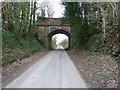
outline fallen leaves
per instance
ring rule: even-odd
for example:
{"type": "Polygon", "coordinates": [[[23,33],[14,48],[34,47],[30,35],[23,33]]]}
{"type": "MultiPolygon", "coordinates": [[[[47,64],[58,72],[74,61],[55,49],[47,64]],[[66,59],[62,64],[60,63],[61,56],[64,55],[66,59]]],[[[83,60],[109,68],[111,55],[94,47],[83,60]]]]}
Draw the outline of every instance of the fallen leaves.
{"type": "Polygon", "coordinates": [[[116,61],[114,60],[113,59],[110,55],[106,55],[93,53],[92,55],[89,55],[87,51],[79,51],[79,52],[75,54],[69,51],[68,50],[68,54],[73,61],[75,65],[79,70],[86,82],[90,88],[117,88],[118,84],[118,65],[116,61]]]}

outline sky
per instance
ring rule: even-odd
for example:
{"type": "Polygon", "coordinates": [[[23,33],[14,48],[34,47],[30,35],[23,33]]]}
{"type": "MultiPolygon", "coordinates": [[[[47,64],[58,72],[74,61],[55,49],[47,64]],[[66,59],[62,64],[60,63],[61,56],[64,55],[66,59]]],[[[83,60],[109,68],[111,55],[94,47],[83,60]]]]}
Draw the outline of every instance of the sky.
{"type": "MultiPolygon", "coordinates": [[[[53,18],[58,18],[63,17],[64,10],[64,6],[62,5],[61,4],[61,0],[37,0],[37,3],[40,3],[44,1],[49,2],[49,3],[51,7],[54,12],[53,18]]],[[[69,38],[65,35],[61,34],[57,34],[56,36],[58,40],[58,42],[59,42],[65,39],[67,39],[69,38]]],[[[40,5],[42,4],[37,4],[40,5]]],[[[2,0],[0,0],[0,1],[1,1],[2,0]]],[[[39,6],[38,5],[38,7],[39,7],[39,6]]],[[[39,12],[39,11],[38,10],[38,12],[39,12]]]]}
{"type": "Polygon", "coordinates": [[[55,13],[54,13],[53,17],[55,18],[62,17],[64,12],[64,7],[65,6],[61,5],[61,1],[60,0],[56,0],[56,2],[53,2],[53,7],[52,7],[55,13]]]}
{"type": "MultiPolygon", "coordinates": [[[[61,1],[59,0],[55,0],[57,1],[52,0],[55,1],[50,3],[52,3],[52,7],[54,11],[53,19],[54,18],[58,18],[63,17],[64,9],[63,5],[61,5],[61,1]]],[[[57,38],[57,40],[56,44],[60,43],[62,40],[67,39],[69,38],[65,35],[63,34],[57,34],[52,37],[55,37],[57,38]]]]}
{"type": "Polygon", "coordinates": [[[40,3],[44,1],[49,3],[49,5],[52,9],[54,12],[53,18],[56,18],[63,17],[64,10],[64,6],[62,5],[61,4],[61,0],[39,0],[36,2],[40,3]]]}
{"type": "MultiPolygon", "coordinates": [[[[48,2],[50,5],[48,6],[52,6],[51,7],[54,12],[53,18],[58,18],[63,17],[64,10],[64,6],[62,5],[61,4],[61,0],[46,0],[44,1],[48,2]]],[[[57,34],[53,36],[53,38],[56,37],[57,39],[57,44],[63,40],[65,39],[69,39],[68,38],[66,35],[62,34],[57,34]]],[[[40,2],[41,3],[43,1],[45,0],[43,0],[38,0],[38,4],[40,2]]]]}
{"type": "MultiPolygon", "coordinates": [[[[53,18],[58,18],[63,17],[64,10],[64,6],[62,4],[61,6],[61,1],[59,0],[52,0],[53,1],[49,3],[52,4],[52,6],[51,4],[53,11],[54,9],[54,13],[53,18]]],[[[69,38],[65,35],[63,34],[57,34],[52,37],[55,37],[57,38],[57,40],[56,44],[60,43],[62,40],[67,39],[69,38]]],[[[50,1],[52,1],[50,0],[48,0],[50,1]]]]}

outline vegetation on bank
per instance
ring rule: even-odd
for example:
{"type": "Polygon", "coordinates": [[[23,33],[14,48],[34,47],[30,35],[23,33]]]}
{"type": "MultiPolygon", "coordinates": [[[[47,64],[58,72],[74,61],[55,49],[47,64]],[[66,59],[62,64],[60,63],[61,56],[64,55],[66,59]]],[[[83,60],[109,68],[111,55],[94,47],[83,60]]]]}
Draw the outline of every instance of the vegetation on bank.
{"type": "Polygon", "coordinates": [[[36,1],[34,0],[30,1],[32,2],[3,2],[1,3],[2,19],[2,24],[3,22],[2,29],[3,27],[2,34],[2,40],[3,38],[2,47],[2,59],[3,65],[6,64],[7,64],[16,60],[24,58],[31,55],[32,54],[37,51],[39,51],[43,49],[43,47],[38,39],[36,31],[37,30],[36,26],[37,22],[37,16],[36,12],[37,8],[37,3],[33,1],[36,1]]]}
{"type": "Polygon", "coordinates": [[[39,42],[38,42],[36,38],[32,37],[33,38],[28,38],[24,39],[24,38],[18,40],[14,38],[15,36],[13,33],[7,30],[2,30],[2,36],[3,40],[2,44],[3,42],[2,49],[3,49],[2,54],[3,55],[2,59],[2,63],[3,65],[16,61],[14,60],[22,59],[31,55],[35,52],[42,50],[43,50],[43,48],[39,42]]]}
{"type": "MultiPolygon", "coordinates": [[[[69,23],[71,27],[71,34],[72,48],[75,49],[83,48],[88,50],[91,52],[108,52],[114,56],[120,58],[120,44],[119,46],[120,40],[120,2],[100,2],[96,3],[90,2],[85,3],[81,2],[64,2],[63,4],[65,8],[64,19],[65,21],[69,22],[69,23]]],[[[3,64],[6,64],[10,62],[13,62],[14,60],[21,59],[30,55],[34,52],[40,50],[44,47],[44,43],[41,41],[39,41],[37,35],[36,30],[37,30],[36,26],[38,18],[40,17],[44,19],[46,16],[51,17],[52,17],[54,12],[53,12],[49,6],[49,3],[44,2],[38,5],[36,1],[34,0],[30,1],[32,2],[2,2],[1,5],[3,29],[2,32],[3,44],[2,42],[3,50],[3,64]],[[37,13],[37,10],[40,10],[40,13],[37,13]]],[[[56,43],[54,39],[54,43],[56,43]]]]}
{"type": "Polygon", "coordinates": [[[63,22],[64,24],[64,20],[69,22],[72,30],[71,29],[72,39],[72,48],[74,49],[78,49],[83,48],[88,50],[91,52],[99,52],[99,51],[104,52],[108,52],[114,56],[119,57],[118,60],[120,57],[120,37],[119,39],[120,33],[120,1],[119,3],[117,2],[97,2],[99,3],[90,2],[84,3],[86,2],[63,2],[63,4],[65,7],[65,12],[63,22]],[[110,33],[111,32],[113,33],[110,33]],[[107,48],[109,49],[106,49],[107,48]],[[101,50],[102,48],[102,51],[101,50]]]}

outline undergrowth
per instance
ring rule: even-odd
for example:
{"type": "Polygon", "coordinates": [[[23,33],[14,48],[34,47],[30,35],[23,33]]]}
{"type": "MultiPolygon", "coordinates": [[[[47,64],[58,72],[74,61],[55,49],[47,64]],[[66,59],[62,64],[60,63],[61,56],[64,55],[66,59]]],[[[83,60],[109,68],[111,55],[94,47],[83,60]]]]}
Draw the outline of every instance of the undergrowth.
{"type": "Polygon", "coordinates": [[[16,40],[14,34],[11,32],[7,30],[2,30],[2,40],[3,38],[2,42],[3,40],[2,45],[2,63],[3,65],[16,61],[14,60],[22,59],[29,56],[34,53],[34,52],[39,51],[43,49],[41,45],[35,38],[31,38],[23,39],[16,40]]]}
{"type": "Polygon", "coordinates": [[[85,48],[91,52],[95,52],[99,46],[100,44],[99,40],[100,36],[101,35],[98,34],[91,36],[86,45],[85,44],[85,48]]]}

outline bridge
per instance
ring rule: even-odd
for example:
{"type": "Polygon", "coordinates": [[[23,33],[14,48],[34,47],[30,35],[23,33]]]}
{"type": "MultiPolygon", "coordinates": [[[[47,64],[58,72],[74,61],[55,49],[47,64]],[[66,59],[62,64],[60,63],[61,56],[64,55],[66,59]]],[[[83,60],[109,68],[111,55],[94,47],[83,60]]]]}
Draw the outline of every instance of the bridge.
{"type": "Polygon", "coordinates": [[[52,35],[53,36],[56,34],[60,34],[58,33],[65,34],[67,37],[68,35],[68,48],[66,49],[70,49],[70,41],[71,37],[70,32],[70,27],[68,23],[64,23],[63,25],[62,20],[62,18],[40,18],[37,23],[37,33],[38,39],[42,41],[46,49],[52,49],[52,44],[51,46],[52,42],[51,43],[52,39],[52,35]]]}

